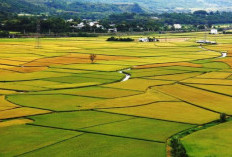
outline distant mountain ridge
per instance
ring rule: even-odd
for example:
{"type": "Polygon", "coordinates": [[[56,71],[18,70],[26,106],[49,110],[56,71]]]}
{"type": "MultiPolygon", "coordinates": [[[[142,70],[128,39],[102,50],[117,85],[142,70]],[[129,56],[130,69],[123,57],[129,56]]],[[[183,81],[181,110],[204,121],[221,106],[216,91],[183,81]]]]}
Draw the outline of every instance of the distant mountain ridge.
{"type": "Polygon", "coordinates": [[[187,12],[204,9],[205,10],[217,11],[215,10],[224,11],[232,11],[232,0],[0,0],[0,11],[15,13],[27,13],[31,14],[44,13],[48,13],[52,14],[57,13],[68,12],[86,14],[93,13],[91,14],[97,13],[102,14],[121,13],[125,12],[134,13],[142,13],[146,12],[151,13],[176,12],[187,12]]]}
{"type": "Polygon", "coordinates": [[[143,13],[144,11],[138,4],[134,3],[127,3],[115,4],[95,2],[81,2],[78,0],[0,0],[0,11],[4,11],[14,13],[46,13],[65,12],[71,11],[72,12],[91,13],[89,12],[110,13],[121,13],[125,12],[136,13],[143,13]]]}
{"type": "MultiPolygon", "coordinates": [[[[149,11],[150,12],[171,12],[175,11],[176,12],[181,11],[179,12],[186,11],[192,11],[202,9],[206,10],[210,10],[214,11],[217,10],[221,10],[230,11],[232,7],[232,0],[79,0],[77,1],[86,2],[91,2],[98,3],[96,2],[113,4],[122,3],[137,3],[144,9],[149,11]]],[[[70,1],[74,1],[76,0],[72,0],[70,1]]]]}

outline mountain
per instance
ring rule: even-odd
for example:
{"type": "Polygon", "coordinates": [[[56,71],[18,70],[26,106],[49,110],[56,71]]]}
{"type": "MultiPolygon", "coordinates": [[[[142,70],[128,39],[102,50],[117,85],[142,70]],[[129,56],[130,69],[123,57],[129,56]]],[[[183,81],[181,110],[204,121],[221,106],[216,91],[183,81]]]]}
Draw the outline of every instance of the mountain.
{"type": "Polygon", "coordinates": [[[64,12],[81,13],[104,13],[108,14],[113,13],[121,13],[125,12],[136,13],[143,13],[144,11],[139,5],[135,3],[119,4],[102,3],[98,2],[97,3],[93,2],[87,2],[89,1],[83,2],[79,2],[79,0],[0,0],[0,11],[2,11],[14,13],[29,13],[33,14],[38,13],[51,13],[51,14],[64,12]]]}
{"type": "Polygon", "coordinates": [[[224,11],[231,11],[232,7],[232,0],[171,0],[0,0],[0,11],[4,12],[17,13],[22,13],[37,14],[41,13],[58,14],[66,13],[70,14],[87,15],[98,15],[99,17],[108,15],[112,13],[121,13],[125,12],[134,13],[145,13],[143,12],[152,13],[175,12],[188,12],[202,9],[206,10],[217,11],[215,10],[224,11]]]}
{"type": "Polygon", "coordinates": [[[34,13],[45,12],[49,9],[43,6],[39,5],[38,5],[35,3],[34,2],[32,3],[25,0],[0,0],[0,11],[8,12],[13,13],[19,13],[23,12],[28,13],[34,13]]]}
{"type": "MultiPolygon", "coordinates": [[[[79,0],[77,1],[85,2],[104,3],[112,4],[125,3],[135,3],[139,4],[142,8],[150,12],[171,12],[176,11],[174,12],[192,11],[202,9],[211,11],[220,10],[230,11],[232,7],[232,0],[79,0]]],[[[71,1],[76,1],[74,0],[68,0],[71,1]]]]}

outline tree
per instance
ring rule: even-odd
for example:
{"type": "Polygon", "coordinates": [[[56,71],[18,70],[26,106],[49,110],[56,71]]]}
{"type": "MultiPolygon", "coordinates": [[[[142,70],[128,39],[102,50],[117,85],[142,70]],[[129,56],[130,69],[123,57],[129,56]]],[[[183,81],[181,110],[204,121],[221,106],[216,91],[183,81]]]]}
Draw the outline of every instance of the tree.
{"type": "Polygon", "coordinates": [[[92,63],[94,63],[94,59],[95,60],[97,56],[94,54],[90,54],[90,56],[89,56],[92,63]]]}
{"type": "Polygon", "coordinates": [[[204,25],[200,25],[199,24],[198,29],[203,30],[201,29],[205,29],[205,26],[204,25]]]}
{"type": "Polygon", "coordinates": [[[178,138],[172,138],[170,142],[170,146],[172,147],[171,154],[172,152],[172,156],[177,157],[188,157],[188,156],[185,149],[183,145],[178,138]]]}
{"type": "Polygon", "coordinates": [[[9,37],[9,35],[10,35],[8,31],[0,31],[0,37],[9,37]]]}
{"type": "Polygon", "coordinates": [[[192,14],[199,15],[207,15],[208,14],[207,11],[203,10],[200,10],[196,11],[192,14]]]}
{"type": "Polygon", "coordinates": [[[221,113],[220,116],[220,122],[223,122],[221,123],[226,122],[226,116],[228,116],[224,113],[221,113]]]}

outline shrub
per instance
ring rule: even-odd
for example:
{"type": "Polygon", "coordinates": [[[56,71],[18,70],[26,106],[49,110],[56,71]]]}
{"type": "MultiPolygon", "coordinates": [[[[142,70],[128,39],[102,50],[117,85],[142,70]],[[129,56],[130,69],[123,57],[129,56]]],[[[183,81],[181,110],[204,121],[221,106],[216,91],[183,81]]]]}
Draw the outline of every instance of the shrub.
{"type": "Polygon", "coordinates": [[[127,42],[134,41],[134,39],[130,38],[121,38],[111,37],[106,40],[108,41],[126,41],[127,42]]]}
{"type": "Polygon", "coordinates": [[[8,33],[10,32],[4,31],[0,31],[0,37],[9,37],[10,34],[8,33]]]}
{"type": "Polygon", "coordinates": [[[68,33],[68,36],[73,37],[98,37],[98,35],[96,34],[86,33],[81,32],[77,33],[68,33]]]}
{"type": "Polygon", "coordinates": [[[96,55],[94,54],[90,54],[89,59],[90,57],[91,62],[93,63],[96,58],[96,55]]]}
{"type": "Polygon", "coordinates": [[[188,157],[188,156],[185,149],[183,145],[178,138],[172,138],[170,141],[170,145],[172,148],[171,153],[173,157],[188,157]]]}
{"type": "Polygon", "coordinates": [[[220,122],[223,122],[221,123],[226,122],[226,116],[228,116],[224,113],[221,113],[220,116],[220,122]]]}

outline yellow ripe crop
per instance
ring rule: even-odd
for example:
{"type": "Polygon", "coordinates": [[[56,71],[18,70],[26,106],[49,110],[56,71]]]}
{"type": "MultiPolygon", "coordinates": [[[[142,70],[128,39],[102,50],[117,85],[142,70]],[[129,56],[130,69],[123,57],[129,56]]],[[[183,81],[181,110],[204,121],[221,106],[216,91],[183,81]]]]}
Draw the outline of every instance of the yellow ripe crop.
{"type": "Polygon", "coordinates": [[[43,110],[31,108],[21,107],[23,108],[17,108],[9,110],[1,111],[0,112],[0,119],[4,119],[15,118],[28,116],[32,115],[43,114],[51,112],[49,111],[43,110]]]}
{"type": "Polygon", "coordinates": [[[232,101],[232,97],[222,95],[215,93],[210,92],[195,88],[183,85],[177,84],[173,85],[171,85],[156,87],[158,90],[166,93],[174,97],[179,99],[190,103],[200,107],[212,110],[216,112],[224,112],[230,114],[232,113],[232,107],[230,104],[232,101]]]}

